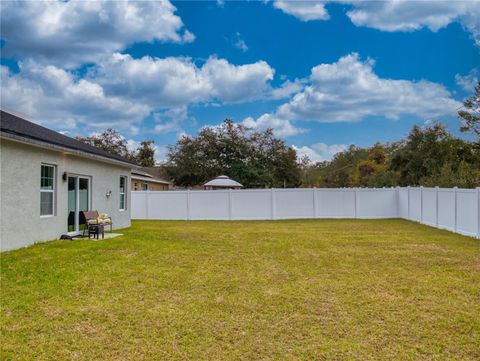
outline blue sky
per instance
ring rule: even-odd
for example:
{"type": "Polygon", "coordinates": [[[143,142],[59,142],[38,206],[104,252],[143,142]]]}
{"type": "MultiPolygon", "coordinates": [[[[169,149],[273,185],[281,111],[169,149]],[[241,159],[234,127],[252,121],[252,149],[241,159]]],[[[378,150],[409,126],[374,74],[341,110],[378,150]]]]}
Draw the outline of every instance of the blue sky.
{"type": "Polygon", "coordinates": [[[111,127],[117,128],[134,147],[139,140],[154,139],[158,148],[157,157],[160,161],[165,155],[165,145],[174,143],[183,134],[193,135],[203,126],[220,124],[226,117],[260,130],[270,126],[291,145],[314,160],[327,159],[350,144],[365,146],[378,142],[393,141],[405,136],[413,125],[437,120],[445,123],[452,132],[460,136],[456,111],[464,98],[470,95],[480,70],[480,1],[368,2],[289,1],[245,2],[135,2],[127,3],[99,2],[10,2],[2,4],[1,20],[2,54],[2,106],[41,124],[70,135],[87,135],[111,127]]]}

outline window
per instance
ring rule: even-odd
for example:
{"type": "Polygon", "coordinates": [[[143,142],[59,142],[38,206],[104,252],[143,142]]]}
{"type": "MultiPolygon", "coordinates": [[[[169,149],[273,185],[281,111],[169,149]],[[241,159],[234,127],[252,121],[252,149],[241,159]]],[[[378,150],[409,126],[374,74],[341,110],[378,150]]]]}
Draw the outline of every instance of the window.
{"type": "Polygon", "coordinates": [[[142,191],[148,191],[149,188],[148,183],[142,183],[142,191]]]}
{"type": "Polygon", "coordinates": [[[55,166],[42,164],[41,167],[40,192],[40,216],[53,216],[55,208],[55,166]]]}
{"type": "Polygon", "coordinates": [[[134,182],[134,191],[138,191],[138,182],[134,182]]]}
{"type": "Polygon", "coordinates": [[[121,176],[120,179],[120,210],[125,210],[126,208],[126,189],[127,177],[121,176]]]}

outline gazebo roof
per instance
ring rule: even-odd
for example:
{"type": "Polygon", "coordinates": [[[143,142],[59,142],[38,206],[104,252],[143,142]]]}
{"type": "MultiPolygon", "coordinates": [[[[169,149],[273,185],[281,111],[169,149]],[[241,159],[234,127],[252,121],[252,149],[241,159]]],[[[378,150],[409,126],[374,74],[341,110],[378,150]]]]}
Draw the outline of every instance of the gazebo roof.
{"type": "Polygon", "coordinates": [[[221,175],[210,181],[204,184],[204,186],[215,187],[223,187],[227,188],[238,187],[243,187],[243,185],[236,181],[231,179],[227,176],[223,175],[221,175]]]}

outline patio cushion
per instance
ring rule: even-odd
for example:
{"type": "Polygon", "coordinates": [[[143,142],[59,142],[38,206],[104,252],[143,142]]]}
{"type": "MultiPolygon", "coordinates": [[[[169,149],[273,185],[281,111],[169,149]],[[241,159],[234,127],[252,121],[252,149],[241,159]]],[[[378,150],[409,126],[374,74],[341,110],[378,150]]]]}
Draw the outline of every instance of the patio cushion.
{"type": "Polygon", "coordinates": [[[109,224],[111,223],[111,219],[107,218],[106,219],[102,218],[99,217],[99,218],[88,220],[88,223],[89,225],[94,224],[109,224]]]}

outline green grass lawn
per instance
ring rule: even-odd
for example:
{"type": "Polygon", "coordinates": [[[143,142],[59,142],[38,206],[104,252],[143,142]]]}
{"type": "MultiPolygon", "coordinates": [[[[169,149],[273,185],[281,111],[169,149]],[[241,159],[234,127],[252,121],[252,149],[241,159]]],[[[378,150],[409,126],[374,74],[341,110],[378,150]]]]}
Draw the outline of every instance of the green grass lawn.
{"type": "Polygon", "coordinates": [[[480,360],[480,241],[402,220],[293,220],[289,221],[228,222],[136,221],[131,228],[123,230],[123,237],[101,241],[55,241],[1,254],[1,358],[16,360],[68,359],[153,360],[389,360],[480,360]]]}

